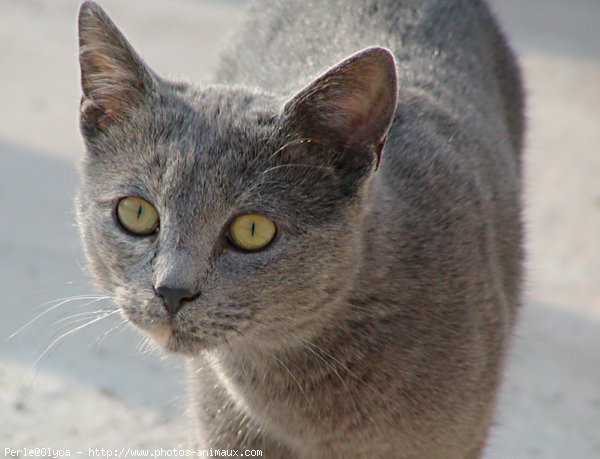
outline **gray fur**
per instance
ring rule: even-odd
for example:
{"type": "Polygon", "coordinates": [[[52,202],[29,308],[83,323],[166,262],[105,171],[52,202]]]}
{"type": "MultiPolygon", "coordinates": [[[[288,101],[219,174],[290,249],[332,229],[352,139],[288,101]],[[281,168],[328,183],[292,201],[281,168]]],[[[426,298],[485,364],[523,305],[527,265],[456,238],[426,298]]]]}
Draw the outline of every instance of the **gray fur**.
{"type": "Polygon", "coordinates": [[[87,2],[81,7],[80,28],[83,97],[81,125],[87,149],[82,168],[82,186],[78,201],[78,219],[86,254],[99,285],[113,293],[125,316],[170,351],[188,355],[194,442],[205,436],[204,448],[262,448],[267,458],[325,458],[480,459],[490,425],[505,352],[520,301],[523,253],[520,211],[520,153],[523,140],[522,94],[516,63],[486,6],[477,0],[340,0],[324,2],[256,1],[235,44],[223,57],[216,84],[201,86],[165,81],[147,67],[97,5],[87,2]],[[278,223],[277,241],[261,252],[242,253],[228,246],[222,234],[232,216],[246,212],[263,213],[278,223]],[[114,207],[120,196],[139,196],[155,204],[161,219],[158,234],[144,238],[127,235],[115,222],[114,207]],[[201,293],[171,318],[153,290],[158,283],[201,293]]]}

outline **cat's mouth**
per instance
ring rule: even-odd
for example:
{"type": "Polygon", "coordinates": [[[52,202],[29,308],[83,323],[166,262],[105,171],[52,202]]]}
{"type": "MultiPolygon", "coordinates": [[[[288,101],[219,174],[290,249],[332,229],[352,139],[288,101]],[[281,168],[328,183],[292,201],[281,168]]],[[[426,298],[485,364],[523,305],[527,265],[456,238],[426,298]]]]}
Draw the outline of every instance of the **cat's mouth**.
{"type": "Polygon", "coordinates": [[[197,355],[199,352],[214,348],[224,344],[228,342],[224,332],[218,332],[215,330],[201,334],[189,331],[177,326],[177,322],[170,321],[158,324],[149,324],[128,316],[129,321],[145,334],[149,337],[165,351],[169,353],[191,356],[197,355]]]}
{"type": "Polygon", "coordinates": [[[136,328],[142,332],[166,352],[190,356],[194,356],[201,352],[222,346],[234,341],[242,334],[238,328],[238,324],[233,324],[231,316],[227,316],[226,323],[222,318],[209,316],[203,319],[189,316],[182,317],[178,314],[171,318],[160,304],[147,299],[140,308],[139,302],[123,301],[119,306],[124,317],[136,328]]]}

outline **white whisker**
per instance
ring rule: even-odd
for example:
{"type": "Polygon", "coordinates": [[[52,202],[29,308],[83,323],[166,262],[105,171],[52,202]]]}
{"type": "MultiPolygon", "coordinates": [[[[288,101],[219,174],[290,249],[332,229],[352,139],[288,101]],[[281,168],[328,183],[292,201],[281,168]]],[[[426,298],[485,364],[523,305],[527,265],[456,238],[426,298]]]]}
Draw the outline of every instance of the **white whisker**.
{"type": "Polygon", "coordinates": [[[300,139],[295,139],[285,144],[281,147],[277,149],[274,153],[273,152],[269,158],[269,160],[270,160],[279,153],[288,148],[292,146],[299,145],[306,143],[318,143],[313,140],[308,138],[302,138],[300,139]]]}
{"type": "Polygon", "coordinates": [[[113,313],[116,311],[113,309],[100,309],[100,310],[84,312],[70,315],[66,317],[59,319],[52,323],[52,325],[57,325],[68,321],[72,319],[81,320],[82,318],[86,318],[92,316],[97,316],[100,314],[109,312],[113,313]]]}
{"type": "Polygon", "coordinates": [[[282,164],[284,165],[279,165],[271,167],[267,169],[261,173],[263,175],[267,173],[281,168],[288,167],[300,167],[313,168],[334,171],[333,167],[326,166],[322,166],[306,164],[282,164]]]}
{"type": "Polygon", "coordinates": [[[140,353],[145,356],[149,355],[157,349],[157,345],[151,340],[147,337],[144,336],[140,342],[138,343],[137,348],[140,353]]]}
{"type": "Polygon", "coordinates": [[[111,298],[107,296],[102,296],[91,294],[81,294],[83,295],[78,295],[61,298],[49,301],[36,306],[32,309],[36,310],[53,303],[57,302],[60,303],[52,307],[57,307],[60,305],[65,304],[71,301],[82,299],[90,299],[111,298]]]}
{"type": "Polygon", "coordinates": [[[45,303],[34,308],[35,309],[51,304],[56,301],[59,302],[42,312],[37,315],[26,323],[16,331],[7,337],[4,341],[5,342],[9,341],[35,322],[57,308],[69,302],[89,299],[93,300],[77,307],[84,307],[94,303],[102,300],[112,298],[108,296],[93,296],[89,295],[87,296],[79,296],[63,298],[45,303]]]}
{"type": "Polygon", "coordinates": [[[117,312],[119,312],[116,310],[97,317],[61,335],[57,338],[52,341],[46,348],[36,359],[33,363],[33,366],[37,365],[42,358],[58,343],[68,336],[105,318],[117,312]]]}
{"type": "Polygon", "coordinates": [[[94,340],[94,341],[87,346],[90,347],[93,345],[100,345],[109,334],[116,331],[120,328],[122,329],[118,331],[122,331],[125,327],[122,326],[126,325],[128,321],[126,319],[122,319],[121,322],[118,323],[103,333],[94,340]]]}

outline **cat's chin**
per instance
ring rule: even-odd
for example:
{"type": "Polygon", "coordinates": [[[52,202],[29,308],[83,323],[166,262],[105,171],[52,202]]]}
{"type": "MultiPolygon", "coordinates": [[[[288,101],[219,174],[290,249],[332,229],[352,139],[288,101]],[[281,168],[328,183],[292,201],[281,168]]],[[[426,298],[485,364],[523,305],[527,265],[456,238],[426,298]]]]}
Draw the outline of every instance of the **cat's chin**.
{"type": "Polygon", "coordinates": [[[153,339],[153,340],[163,348],[167,348],[171,337],[173,333],[173,326],[169,324],[158,327],[143,330],[153,339]]]}
{"type": "Polygon", "coordinates": [[[202,351],[215,347],[216,343],[211,344],[208,340],[179,332],[170,324],[144,329],[144,332],[148,335],[165,351],[169,353],[179,354],[188,356],[192,356],[196,355],[202,351]]]}

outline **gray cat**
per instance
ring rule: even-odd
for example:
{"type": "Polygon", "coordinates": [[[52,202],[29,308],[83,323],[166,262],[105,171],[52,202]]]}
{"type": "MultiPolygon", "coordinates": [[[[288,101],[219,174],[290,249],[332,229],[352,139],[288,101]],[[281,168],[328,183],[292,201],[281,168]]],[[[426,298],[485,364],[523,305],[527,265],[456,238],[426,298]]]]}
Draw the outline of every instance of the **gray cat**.
{"type": "Polygon", "coordinates": [[[82,4],[79,20],[82,83],[81,128],[87,149],[82,168],[82,186],[78,201],[78,221],[87,257],[99,285],[113,293],[125,317],[168,351],[188,356],[194,441],[218,449],[262,449],[266,458],[351,458],[480,459],[492,419],[502,364],[520,300],[523,255],[520,194],[521,153],[523,138],[523,96],[516,62],[486,5],[476,0],[339,0],[323,2],[265,0],[254,3],[236,45],[224,54],[215,84],[200,86],[165,80],[149,69],[102,10],[92,2],[82,4]]]}

